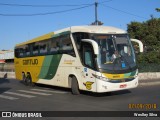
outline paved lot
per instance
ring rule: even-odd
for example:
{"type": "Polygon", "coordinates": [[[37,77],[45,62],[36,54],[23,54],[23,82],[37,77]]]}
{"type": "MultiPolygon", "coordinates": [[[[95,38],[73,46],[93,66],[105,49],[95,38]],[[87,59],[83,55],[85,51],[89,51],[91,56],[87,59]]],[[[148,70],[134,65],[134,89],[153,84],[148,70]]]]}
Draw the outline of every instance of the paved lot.
{"type": "Polygon", "coordinates": [[[109,93],[97,94],[93,93],[83,92],[79,95],[73,95],[71,94],[69,89],[63,89],[55,87],[42,85],[38,85],[34,87],[31,87],[25,86],[19,81],[12,79],[0,79],[0,111],[129,111],[127,110],[132,111],[134,110],[139,111],[150,110],[155,111],[160,111],[160,86],[158,85],[145,86],[141,86],[135,89],[121,91],[109,93]],[[131,105],[138,105],[140,104],[145,106],[142,109],[138,108],[137,109],[136,107],[131,105]],[[154,105],[150,108],[146,105],[154,105]],[[128,108],[132,106],[134,108],[128,108]]]}

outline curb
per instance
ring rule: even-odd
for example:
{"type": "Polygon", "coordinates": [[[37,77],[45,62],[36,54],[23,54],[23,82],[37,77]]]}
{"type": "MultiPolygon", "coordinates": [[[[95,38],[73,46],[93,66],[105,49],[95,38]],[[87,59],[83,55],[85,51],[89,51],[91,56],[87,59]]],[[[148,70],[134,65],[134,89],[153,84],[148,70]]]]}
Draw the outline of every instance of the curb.
{"type": "Polygon", "coordinates": [[[140,73],[138,74],[139,80],[152,80],[155,79],[153,80],[159,79],[160,81],[160,72],[148,72],[144,73],[140,73]]]}
{"type": "Polygon", "coordinates": [[[139,86],[143,86],[154,85],[160,85],[160,79],[150,79],[152,80],[144,79],[146,80],[142,79],[144,80],[139,80],[139,86]]]}

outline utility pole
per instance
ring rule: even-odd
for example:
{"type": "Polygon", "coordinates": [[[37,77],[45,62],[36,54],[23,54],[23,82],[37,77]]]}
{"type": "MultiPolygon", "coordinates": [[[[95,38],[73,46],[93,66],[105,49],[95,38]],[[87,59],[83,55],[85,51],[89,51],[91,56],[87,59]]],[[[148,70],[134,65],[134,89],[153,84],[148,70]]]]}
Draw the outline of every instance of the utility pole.
{"type": "Polygon", "coordinates": [[[91,22],[91,25],[98,25],[96,26],[100,25],[104,25],[103,24],[102,22],[98,20],[98,4],[97,0],[96,0],[95,5],[95,20],[92,24],[91,22]]]}
{"type": "Polygon", "coordinates": [[[98,11],[97,13],[98,2],[96,0],[95,5],[95,25],[98,25],[98,13],[97,15],[98,11]]]}

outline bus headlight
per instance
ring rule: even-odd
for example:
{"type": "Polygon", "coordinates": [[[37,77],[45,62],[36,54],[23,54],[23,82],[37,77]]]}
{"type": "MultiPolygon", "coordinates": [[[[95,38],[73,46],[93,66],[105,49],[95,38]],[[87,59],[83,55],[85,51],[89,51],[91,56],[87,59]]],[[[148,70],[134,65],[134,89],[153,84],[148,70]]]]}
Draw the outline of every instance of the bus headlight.
{"type": "Polygon", "coordinates": [[[105,81],[109,81],[109,79],[105,77],[100,76],[93,74],[92,74],[95,78],[105,81]]]}

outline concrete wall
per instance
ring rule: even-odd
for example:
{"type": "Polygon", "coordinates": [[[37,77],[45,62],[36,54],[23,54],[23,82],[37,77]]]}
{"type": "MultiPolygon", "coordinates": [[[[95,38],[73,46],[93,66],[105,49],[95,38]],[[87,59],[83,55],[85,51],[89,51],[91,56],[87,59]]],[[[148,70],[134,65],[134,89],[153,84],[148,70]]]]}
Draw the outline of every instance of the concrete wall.
{"type": "Polygon", "coordinates": [[[160,72],[149,72],[145,73],[139,73],[139,75],[138,75],[140,80],[144,80],[155,79],[159,79],[160,81],[160,72]]]}
{"type": "Polygon", "coordinates": [[[0,78],[10,78],[15,79],[15,72],[0,72],[0,78]]]}

